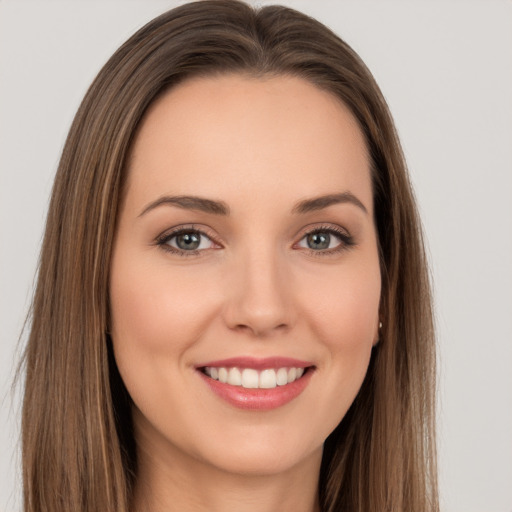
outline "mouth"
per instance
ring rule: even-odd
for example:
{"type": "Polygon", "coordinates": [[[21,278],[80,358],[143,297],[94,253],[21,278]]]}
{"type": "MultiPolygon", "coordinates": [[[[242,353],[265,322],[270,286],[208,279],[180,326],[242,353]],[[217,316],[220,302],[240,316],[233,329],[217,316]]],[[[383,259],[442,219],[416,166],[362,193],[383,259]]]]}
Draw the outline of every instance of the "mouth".
{"type": "Polygon", "coordinates": [[[268,410],[277,408],[282,406],[298,397],[307,386],[316,368],[313,364],[286,358],[275,358],[263,360],[258,360],[246,358],[239,358],[204,364],[196,368],[203,380],[214,393],[228,403],[238,408],[253,410],[268,410]]]}
{"type": "Polygon", "coordinates": [[[247,389],[271,389],[290,384],[301,378],[306,372],[311,371],[313,367],[290,367],[270,368],[259,370],[252,368],[224,367],[206,366],[198,369],[204,374],[210,378],[224,384],[241,387],[247,389]]]}

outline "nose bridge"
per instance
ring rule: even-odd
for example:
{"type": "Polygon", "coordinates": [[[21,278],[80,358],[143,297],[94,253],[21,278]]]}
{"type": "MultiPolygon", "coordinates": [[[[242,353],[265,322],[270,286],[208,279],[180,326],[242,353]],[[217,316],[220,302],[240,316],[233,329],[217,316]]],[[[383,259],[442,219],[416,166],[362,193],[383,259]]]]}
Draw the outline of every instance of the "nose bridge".
{"type": "Polygon", "coordinates": [[[292,305],[290,300],[288,274],[286,266],[283,261],[283,256],[274,244],[259,244],[245,247],[236,257],[236,268],[231,277],[232,292],[230,296],[227,318],[230,327],[249,330],[256,335],[266,335],[277,329],[282,329],[290,326],[292,322],[292,305]]]}

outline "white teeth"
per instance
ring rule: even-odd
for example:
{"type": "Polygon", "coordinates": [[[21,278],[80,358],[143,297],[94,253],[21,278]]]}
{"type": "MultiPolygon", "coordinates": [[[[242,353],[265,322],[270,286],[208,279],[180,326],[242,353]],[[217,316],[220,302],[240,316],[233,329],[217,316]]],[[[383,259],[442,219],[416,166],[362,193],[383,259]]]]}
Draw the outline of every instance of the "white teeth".
{"type": "Polygon", "coordinates": [[[228,376],[228,372],[226,368],[222,367],[218,369],[218,380],[223,383],[227,383],[228,376]]]}
{"type": "Polygon", "coordinates": [[[281,368],[277,371],[276,380],[277,385],[286,385],[288,382],[288,372],[286,368],[281,368]]]}
{"type": "Polygon", "coordinates": [[[259,380],[259,387],[266,389],[275,388],[277,384],[276,379],[276,374],[275,370],[271,369],[266,369],[268,370],[264,370],[260,373],[259,380]]]}
{"type": "Polygon", "coordinates": [[[227,383],[231,385],[238,386],[242,385],[242,375],[238,368],[231,368],[228,373],[228,376],[227,383]]]}
{"type": "Polygon", "coordinates": [[[242,380],[241,385],[245,388],[258,388],[259,381],[258,374],[257,370],[253,369],[244,369],[242,372],[242,380]]]}
{"type": "Polygon", "coordinates": [[[259,372],[258,370],[249,368],[241,369],[234,367],[230,368],[222,367],[204,367],[204,373],[215,380],[235,386],[240,386],[250,389],[271,389],[277,386],[283,386],[291,383],[300,378],[304,373],[305,369],[292,367],[290,368],[284,367],[276,369],[265,369],[259,372]]]}

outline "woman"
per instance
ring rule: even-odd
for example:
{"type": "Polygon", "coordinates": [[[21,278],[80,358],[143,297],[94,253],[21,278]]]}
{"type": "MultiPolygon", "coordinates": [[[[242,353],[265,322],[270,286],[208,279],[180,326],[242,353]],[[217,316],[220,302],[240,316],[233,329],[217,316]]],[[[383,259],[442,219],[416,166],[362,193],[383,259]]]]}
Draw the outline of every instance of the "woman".
{"type": "Polygon", "coordinates": [[[401,150],[387,107],[370,73],[354,52],[320,23],[290,9],[269,6],[256,11],[241,2],[221,0],[186,4],[159,17],[135,34],[110,59],[91,86],[72,124],[56,178],[48,217],[25,363],[27,372],[23,417],[25,510],[283,510],[326,511],[437,510],[433,408],[434,353],[429,286],[419,224],[401,150]]]}

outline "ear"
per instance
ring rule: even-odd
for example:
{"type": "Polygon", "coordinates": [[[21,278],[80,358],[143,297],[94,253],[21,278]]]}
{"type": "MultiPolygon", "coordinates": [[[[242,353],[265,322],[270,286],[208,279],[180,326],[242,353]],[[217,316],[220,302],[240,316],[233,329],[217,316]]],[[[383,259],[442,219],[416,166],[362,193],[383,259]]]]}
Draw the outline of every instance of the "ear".
{"type": "Polygon", "coordinates": [[[380,340],[382,327],[382,323],[380,320],[380,318],[377,318],[374,337],[373,341],[373,345],[374,347],[378,344],[380,340]]]}

